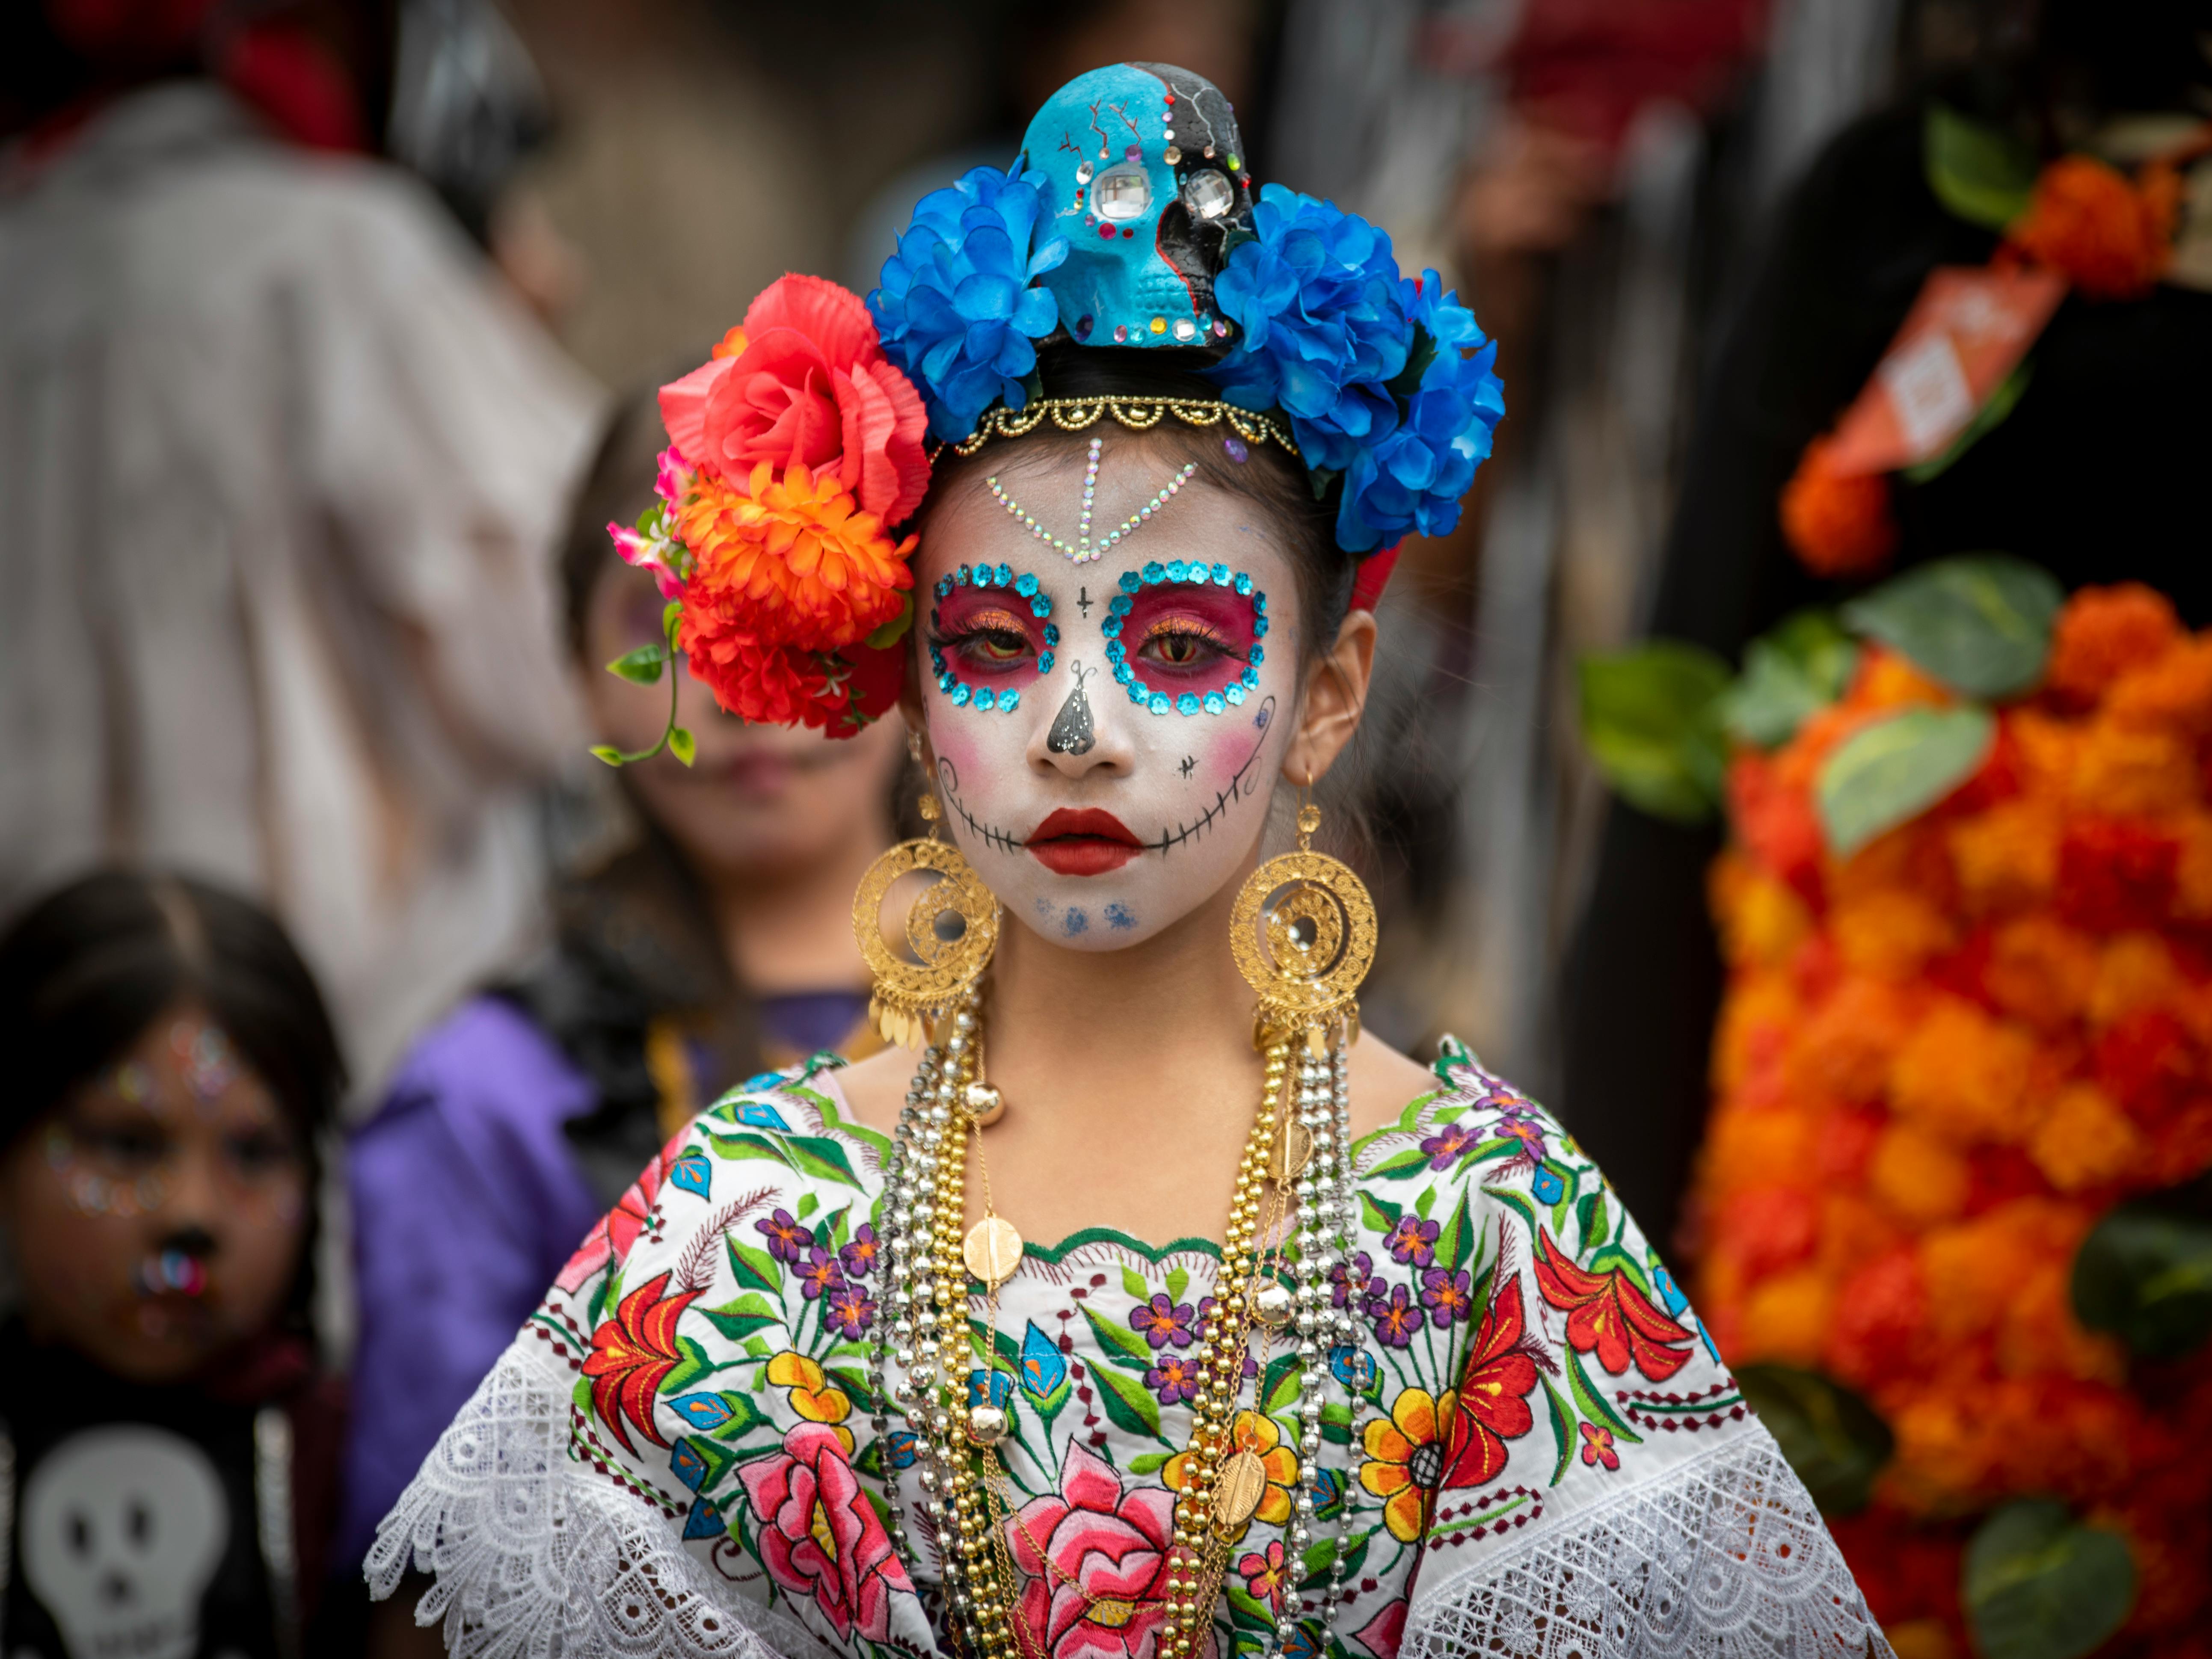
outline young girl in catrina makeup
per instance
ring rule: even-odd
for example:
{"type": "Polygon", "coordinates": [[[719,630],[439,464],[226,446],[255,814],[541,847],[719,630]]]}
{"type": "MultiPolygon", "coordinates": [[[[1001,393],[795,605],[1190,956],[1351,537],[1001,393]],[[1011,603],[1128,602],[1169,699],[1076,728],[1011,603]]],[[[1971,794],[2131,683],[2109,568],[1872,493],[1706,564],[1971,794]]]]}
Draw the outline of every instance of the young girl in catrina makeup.
{"type": "Polygon", "coordinates": [[[1237,1655],[1887,1653],[1837,1550],[1664,1266],[1560,1125],[1452,1042],[1424,1066],[1360,1035],[1356,994],[1376,947],[1375,912],[1355,874],[1316,849],[1311,790],[1355,734],[1379,641],[1372,606],[1401,536],[1449,530],[1503,408],[1488,341],[1433,272],[1403,277],[1374,227],[1250,176],[1231,111],[1209,82],[1163,64],[1119,64],[1080,76],[1037,112],[1016,162],[928,196],[867,301],[801,276],[765,291],[707,365],[663,390],[662,507],[620,538],[668,594],[667,642],[743,716],[854,731],[896,710],[926,775],[931,836],[887,853],[855,895],[854,925],[890,1051],[848,1067],[811,1064],[727,1094],[676,1137],[581,1247],[383,1526],[368,1570],[380,1594],[411,1569],[436,1575],[416,1613],[459,1651],[979,1655],[990,1659],[1169,1659],[1237,1655]]]}

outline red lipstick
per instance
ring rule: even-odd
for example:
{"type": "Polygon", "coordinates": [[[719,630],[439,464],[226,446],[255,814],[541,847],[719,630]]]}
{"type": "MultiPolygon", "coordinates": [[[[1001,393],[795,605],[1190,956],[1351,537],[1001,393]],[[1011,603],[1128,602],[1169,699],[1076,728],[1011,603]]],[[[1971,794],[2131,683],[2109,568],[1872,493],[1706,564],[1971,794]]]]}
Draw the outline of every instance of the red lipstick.
{"type": "Polygon", "coordinates": [[[1027,850],[1048,869],[1060,875],[1086,877],[1103,874],[1121,867],[1142,850],[1143,842],[1114,815],[1097,809],[1060,809],[1048,815],[1027,838],[1027,850]]]}

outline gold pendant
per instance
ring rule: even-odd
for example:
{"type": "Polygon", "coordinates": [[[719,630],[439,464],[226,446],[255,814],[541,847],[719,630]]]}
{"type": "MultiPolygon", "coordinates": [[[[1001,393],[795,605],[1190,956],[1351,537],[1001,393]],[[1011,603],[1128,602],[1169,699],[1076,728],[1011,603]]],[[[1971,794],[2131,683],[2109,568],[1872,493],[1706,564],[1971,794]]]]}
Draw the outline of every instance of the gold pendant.
{"type": "Polygon", "coordinates": [[[996,1214],[987,1216],[966,1234],[963,1249],[963,1260],[970,1275],[993,1290],[1012,1277],[1021,1260],[1024,1244],[1016,1228],[996,1214]]]}
{"type": "Polygon", "coordinates": [[[1279,1185],[1286,1185],[1298,1177],[1310,1161],[1313,1140],[1311,1131],[1304,1124],[1293,1121],[1285,1123],[1271,1152],[1267,1173],[1279,1185]]]}
{"type": "Polygon", "coordinates": [[[996,1086],[987,1083],[978,1082],[966,1085],[964,1101],[966,1111],[972,1123],[978,1128],[988,1127],[996,1123],[1005,1113],[1005,1102],[1002,1093],[996,1086]]]}
{"type": "Polygon", "coordinates": [[[1243,1527],[1256,1512],[1265,1493],[1267,1483],[1264,1464],[1258,1455],[1248,1449],[1236,1452],[1224,1462],[1214,1489],[1213,1526],[1217,1533],[1227,1535],[1243,1527]]]}

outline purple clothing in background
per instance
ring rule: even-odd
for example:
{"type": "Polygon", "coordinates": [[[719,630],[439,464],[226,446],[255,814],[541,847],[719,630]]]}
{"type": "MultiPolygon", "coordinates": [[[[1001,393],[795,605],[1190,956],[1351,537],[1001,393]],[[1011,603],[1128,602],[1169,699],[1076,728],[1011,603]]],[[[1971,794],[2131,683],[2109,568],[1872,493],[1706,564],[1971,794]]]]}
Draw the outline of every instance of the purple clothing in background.
{"type": "Polygon", "coordinates": [[[361,1560],[381,1519],[601,1213],[562,1127],[598,1104],[595,1088],[540,1029],[507,1001],[478,996],[419,1041],[395,1076],[383,1106],[354,1138],[348,1159],[361,1323],[337,1561],[361,1560]]]}

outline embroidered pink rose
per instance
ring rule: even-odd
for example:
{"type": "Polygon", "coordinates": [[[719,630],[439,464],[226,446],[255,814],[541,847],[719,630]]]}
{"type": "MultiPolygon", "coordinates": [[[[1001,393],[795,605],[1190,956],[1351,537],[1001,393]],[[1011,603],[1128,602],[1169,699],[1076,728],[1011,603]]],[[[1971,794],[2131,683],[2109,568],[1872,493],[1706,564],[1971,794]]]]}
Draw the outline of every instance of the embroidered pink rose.
{"type": "Polygon", "coordinates": [[[892,1592],[911,1588],[890,1539],[851,1466],[844,1442],[833,1426],[811,1422],[795,1425],[785,1434],[782,1453],[744,1465],[738,1472],[759,1527],[758,1552],[770,1576],[783,1590],[813,1602],[841,1637],[883,1641],[889,1632],[892,1592]]]}
{"type": "Polygon", "coordinates": [[[625,1261],[641,1231],[645,1228],[662,1184],[686,1136],[680,1133],[642,1172],[610,1212],[594,1224],[555,1280],[555,1287],[564,1294],[574,1295],[603,1268],[625,1261]]]}
{"type": "Polygon", "coordinates": [[[1162,1486],[1140,1486],[1125,1492],[1114,1468],[1079,1444],[1063,1462],[1059,1492],[1035,1498],[1019,1510],[1020,1525],[1008,1525],[1007,1541],[1024,1583],[1020,1613],[1029,1631],[1042,1638],[1052,1659],[1152,1659],[1157,1629],[1165,1613],[1166,1554],[1172,1535],[1172,1495],[1162,1486]],[[1030,1540],[1036,1540],[1056,1571],[1049,1571],[1030,1540]]]}

